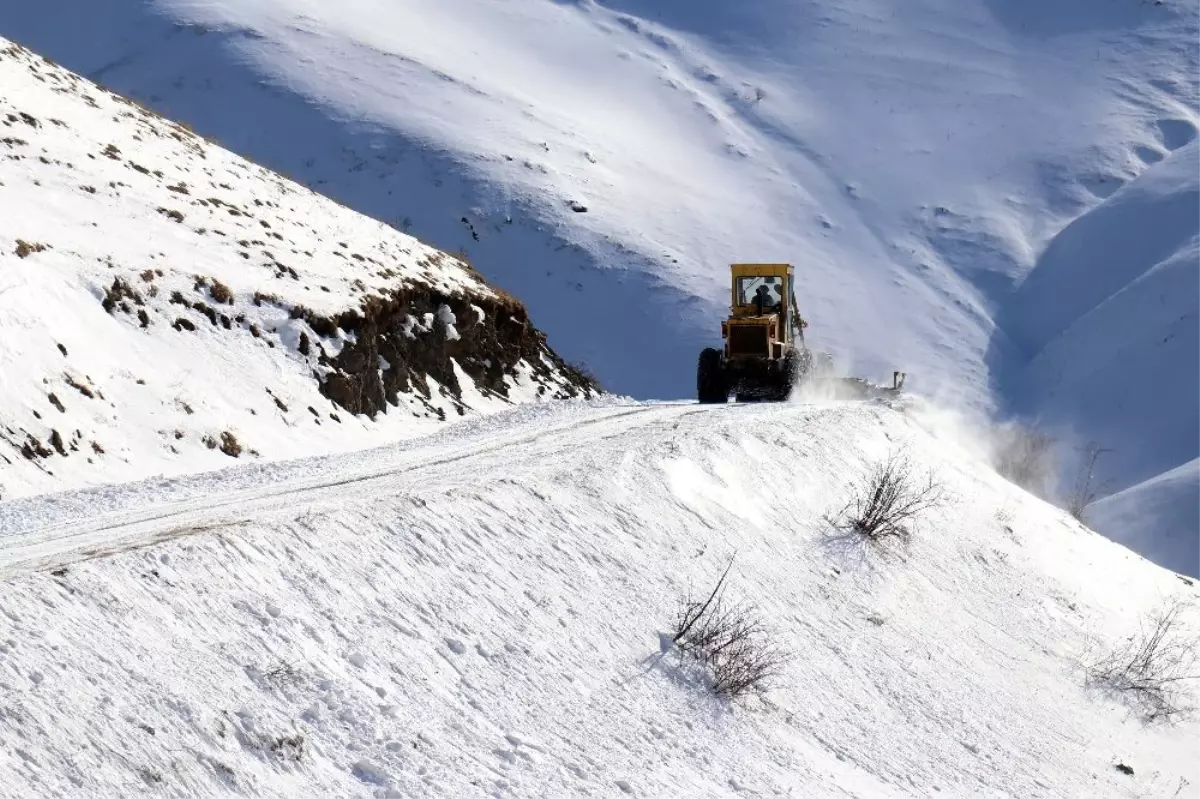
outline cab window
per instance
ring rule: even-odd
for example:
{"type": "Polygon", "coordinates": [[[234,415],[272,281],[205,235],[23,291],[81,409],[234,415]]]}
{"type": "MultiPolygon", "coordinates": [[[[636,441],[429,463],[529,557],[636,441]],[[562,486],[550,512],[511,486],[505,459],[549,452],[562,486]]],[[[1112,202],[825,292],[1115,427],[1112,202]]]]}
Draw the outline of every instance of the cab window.
{"type": "Polygon", "coordinates": [[[762,302],[762,307],[764,311],[779,309],[783,288],[783,278],[774,276],[763,277],[744,277],[738,278],[736,286],[738,304],[757,307],[760,297],[762,302]]]}

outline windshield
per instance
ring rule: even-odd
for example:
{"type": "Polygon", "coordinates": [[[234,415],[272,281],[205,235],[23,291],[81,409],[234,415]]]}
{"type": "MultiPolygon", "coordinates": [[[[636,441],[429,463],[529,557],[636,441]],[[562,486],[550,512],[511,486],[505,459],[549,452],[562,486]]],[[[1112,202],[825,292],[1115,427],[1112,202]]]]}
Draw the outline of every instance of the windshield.
{"type": "Polygon", "coordinates": [[[754,305],[757,309],[759,297],[762,297],[762,310],[778,310],[783,284],[782,277],[742,277],[737,279],[737,304],[742,305],[754,305]]]}

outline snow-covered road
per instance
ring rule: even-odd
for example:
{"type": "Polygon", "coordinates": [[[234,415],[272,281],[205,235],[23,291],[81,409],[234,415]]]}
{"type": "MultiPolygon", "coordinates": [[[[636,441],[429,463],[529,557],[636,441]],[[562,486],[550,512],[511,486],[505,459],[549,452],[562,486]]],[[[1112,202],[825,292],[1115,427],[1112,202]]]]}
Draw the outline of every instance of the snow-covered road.
{"type": "Polygon", "coordinates": [[[705,410],[690,402],[673,403],[576,405],[571,411],[535,407],[490,420],[454,426],[442,435],[377,449],[314,460],[303,460],[247,469],[232,469],[164,482],[156,480],[30,499],[0,506],[0,578],[27,571],[48,569],[80,559],[100,556],[180,536],[253,522],[265,522],[281,513],[285,515],[349,504],[370,496],[407,494],[413,490],[457,483],[464,473],[515,475],[560,453],[602,446],[606,440],[628,436],[638,427],[651,427],[654,435],[664,425],[705,410]]]}
{"type": "Polygon", "coordinates": [[[0,503],[0,796],[510,797],[634,796],[976,797],[1183,796],[1200,781],[1193,753],[1197,725],[1145,726],[1123,704],[1086,689],[1080,664],[1090,649],[1134,633],[1143,614],[1168,597],[1196,605],[1196,587],[1107,540],[1001,479],[982,462],[978,444],[929,408],[907,401],[701,407],[610,399],[527,406],[451,425],[432,437],[368,451],[0,503]],[[734,707],[706,692],[703,676],[660,654],[660,641],[684,595],[707,590],[732,557],[731,595],[756,604],[789,661],[766,696],[734,707]],[[882,552],[831,535],[821,516],[845,501],[850,482],[892,450],[935,472],[952,499],[919,523],[908,546],[882,552]]]}

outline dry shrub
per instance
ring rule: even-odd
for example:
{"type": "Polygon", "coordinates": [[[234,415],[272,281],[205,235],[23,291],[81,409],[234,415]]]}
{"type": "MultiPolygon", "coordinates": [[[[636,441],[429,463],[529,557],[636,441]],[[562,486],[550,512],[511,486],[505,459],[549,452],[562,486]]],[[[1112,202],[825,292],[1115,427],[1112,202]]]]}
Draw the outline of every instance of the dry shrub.
{"type": "Polygon", "coordinates": [[[282,760],[297,762],[302,760],[305,750],[306,738],[301,734],[297,734],[279,736],[270,741],[269,748],[272,754],[282,760]]]}
{"type": "Polygon", "coordinates": [[[242,447],[234,435],[228,431],[223,431],[220,437],[220,450],[229,457],[239,457],[242,451],[242,447]]]}
{"type": "Polygon", "coordinates": [[[227,285],[216,279],[212,279],[209,289],[210,294],[215,301],[222,304],[233,304],[234,300],[234,293],[227,285]]]}
{"type": "Polygon", "coordinates": [[[1108,494],[1111,488],[1111,481],[1106,481],[1096,484],[1096,466],[1100,456],[1112,451],[1101,447],[1094,442],[1089,442],[1081,451],[1081,459],[1077,468],[1075,484],[1071,494],[1067,499],[1067,509],[1071,516],[1078,521],[1083,522],[1086,511],[1093,502],[1108,494]]]}
{"type": "Polygon", "coordinates": [[[15,254],[20,258],[24,258],[33,253],[42,252],[46,250],[49,246],[42,243],[36,242],[30,242],[17,238],[16,243],[15,254]]]}
{"type": "Polygon", "coordinates": [[[690,658],[706,667],[712,678],[711,689],[716,695],[733,699],[753,690],[765,690],[771,678],[776,677],[787,657],[774,643],[772,635],[753,606],[727,600],[724,592],[731,562],[708,597],[702,601],[688,599],[683,602],[675,624],[672,641],[682,656],[690,658]]]}
{"type": "Polygon", "coordinates": [[[1132,704],[1144,721],[1149,723],[1182,719],[1194,711],[1188,686],[1200,680],[1196,635],[1183,626],[1181,615],[1186,608],[1184,601],[1176,598],[1143,618],[1138,632],[1092,660],[1087,666],[1087,683],[1110,691],[1132,704]]]}
{"type": "Polygon", "coordinates": [[[926,512],[944,506],[947,500],[944,487],[931,472],[922,478],[915,474],[915,469],[907,457],[892,453],[885,460],[875,464],[852,490],[852,495],[839,512],[826,518],[836,529],[856,533],[872,541],[879,541],[891,537],[908,540],[915,525],[926,512]]]}

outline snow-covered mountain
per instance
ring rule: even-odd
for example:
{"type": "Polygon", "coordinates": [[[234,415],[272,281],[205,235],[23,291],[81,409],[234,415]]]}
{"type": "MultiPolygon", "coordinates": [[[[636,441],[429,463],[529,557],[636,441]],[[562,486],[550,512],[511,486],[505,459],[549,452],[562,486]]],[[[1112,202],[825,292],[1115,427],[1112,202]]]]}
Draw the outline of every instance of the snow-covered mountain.
{"type": "MultiPolygon", "coordinates": [[[[1093,440],[1114,450],[1099,474],[1120,490],[1089,508],[1088,522],[1163,564],[1196,571],[1198,300],[1197,8],[1174,0],[730,2],[380,0],[49,0],[0,6],[0,31],[86,74],[86,79],[0,39],[0,796],[439,796],[1186,797],[1200,786],[1195,715],[1148,722],[1130,687],[1095,679],[1097,660],[1140,639],[1156,609],[1180,608],[1167,643],[1182,669],[1200,641],[1198,585],[1096,533],[999,476],[983,415],[1017,412],[1067,441],[1093,440]],[[554,353],[521,304],[450,252],[522,298],[568,357],[585,360],[614,388],[648,397],[689,395],[696,349],[713,339],[729,260],[796,262],[814,341],[869,377],[897,367],[955,413],[915,398],[720,406],[591,397],[593,381],[554,353]],[[752,604],[781,660],[767,691],[733,702],[713,695],[710,672],[682,658],[670,635],[681,600],[705,595],[731,561],[729,596],[752,604]],[[874,467],[899,452],[939,498],[893,539],[875,544],[830,521],[874,467]],[[195,127],[199,134],[90,83],[88,77],[195,127]],[[218,146],[217,142],[333,197],[333,201],[218,146]]],[[[1169,683],[1183,706],[1200,702],[1195,679],[1169,683]]]]}
{"type": "Polygon", "coordinates": [[[424,0],[397,6],[370,0],[325,4],[288,0],[157,0],[139,4],[50,0],[34,5],[11,5],[0,16],[1,31],[371,215],[414,231],[445,249],[466,248],[504,286],[528,301],[569,357],[584,358],[619,391],[673,398],[688,390],[698,346],[713,338],[729,261],[781,257],[796,263],[814,337],[871,371],[903,366],[928,388],[941,382],[977,403],[989,401],[986,353],[999,306],[1059,228],[1196,133],[1197,13],[1193,3],[1116,0],[1062,3],[926,0],[909,4],[776,0],[732,7],[722,0],[480,3],[473,0],[424,0]]]}
{"type": "Polygon", "coordinates": [[[727,406],[606,401],[536,404],[460,422],[427,439],[315,461],[239,466],[223,472],[0,503],[0,787],[4,796],[507,797],[1063,797],[1194,796],[1200,781],[1196,719],[1146,725],[1118,695],[1087,685],[1085,663],[1132,634],[1162,601],[1183,601],[1188,626],[1200,621],[1197,587],[1102,537],[1002,479],[978,456],[972,437],[955,434],[927,408],[894,402],[727,406]],[[787,660],[769,693],[731,704],[708,693],[705,676],[661,649],[681,599],[709,591],[730,559],[729,596],[755,604],[787,660]],[[918,518],[909,544],[878,548],[833,533],[821,517],[845,501],[852,483],[889,452],[907,453],[919,476],[930,468],[947,491],[947,504],[918,518]]]}
{"type": "Polygon", "coordinates": [[[1003,373],[1016,407],[1068,441],[1091,442],[1109,451],[1097,462],[1097,484],[1109,480],[1113,493],[1088,514],[1089,523],[1145,554],[1194,575],[1200,571],[1200,462],[1197,458],[1200,423],[1200,142],[1192,140],[1071,224],[1055,237],[1029,276],[1002,309],[1002,326],[1011,342],[1028,355],[1028,361],[1003,373]]]}
{"type": "Polygon", "coordinates": [[[86,484],[218,468],[237,458],[278,458],[352,449],[427,432],[443,419],[507,406],[513,402],[591,393],[591,382],[552,353],[518,301],[489,287],[468,265],[257,166],[5,40],[0,44],[0,499],[86,484]]]}
{"type": "MultiPolygon", "coordinates": [[[[1042,313],[1063,284],[1027,275],[1062,273],[1090,281],[1070,248],[1052,244],[1071,222],[1094,208],[1112,238],[1159,250],[1142,232],[1145,215],[1101,212],[1118,189],[1194,138],[1200,110],[1200,10],[1185,0],[916,0],[901,5],[873,0],[482,2],[462,0],[307,2],[300,0],[48,0],[0,7],[0,31],[357,209],[448,250],[466,249],[489,278],[523,299],[565,357],[586,362],[612,389],[648,398],[690,394],[696,351],[714,340],[730,260],[787,260],[797,264],[801,297],[814,343],[839,355],[844,370],[875,378],[904,367],[910,387],[983,412],[1020,410],[1060,422],[1083,437],[1121,426],[1106,467],[1122,489],[1182,463],[1175,449],[1159,450],[1158,397],[1189,394],[1200,373],[1187,353],[1197,336],[1194,322],[1179,328],[1187,342],[1163,349],[1157,318],[1123,317],[1122,362],[1136,363],[1141,391],[1096,392],[1086,378],[1027,390],[1025,377],[1045,376],[1032,358],[1107,365],[1113,343],[1054,313],[1031,320],[1013,309],[1042,313]]],[[[1072,314],[1104,301],[1133,272],[1121,269],[1076,293],[1072,314]]],[[[1200,225],[1183,215],[1164,238],[1185,242],[1200,225]]],[[[1180,431],[1193,459],[1200,444],[1180,431]]],[[[1187,411],[1185,396],[1165,418],[1187,411]]],[[[1141,301],[1117,307],[1149,313],[1141,301]]]]}

